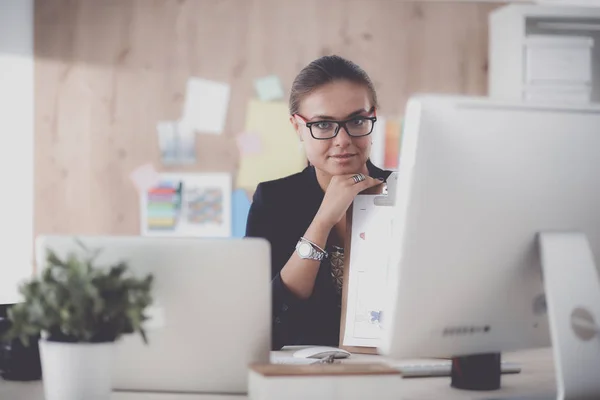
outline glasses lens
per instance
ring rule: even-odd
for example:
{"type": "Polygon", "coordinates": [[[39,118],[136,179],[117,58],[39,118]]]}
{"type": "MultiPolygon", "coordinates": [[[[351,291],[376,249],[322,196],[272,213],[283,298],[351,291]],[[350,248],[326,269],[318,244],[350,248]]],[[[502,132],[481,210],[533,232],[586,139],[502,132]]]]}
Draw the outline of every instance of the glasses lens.
{"type": "Polygon", "coordinates": [[[335,122],[325,121],[321,121],[315,123],[311,125],[311,131],[313,136],[318,139],[325,139],[334,137],[338,128],[338,124],[335,122]]]}
{"type": "Polygon", "coordinates": [[[356,118],[346,123],[348,133],[352,136],[362,136],[367,135],[372,132],[373,126],[373,121],[369,119],[363,118],[356,118]]]}

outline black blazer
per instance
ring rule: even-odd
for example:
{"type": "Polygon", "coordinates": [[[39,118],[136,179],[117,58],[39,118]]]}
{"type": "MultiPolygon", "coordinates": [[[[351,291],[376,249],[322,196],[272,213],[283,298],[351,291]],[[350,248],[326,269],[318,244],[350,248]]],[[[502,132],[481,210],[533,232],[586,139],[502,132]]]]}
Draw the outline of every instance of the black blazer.
{"type": "MultiPolygon", "coordinates": [[[[304,235],[315,216],[324,197],[324,193],[318,183],[314,168],[310,166],[299,173],[280,179],[259,184],[254,195],[247,222],[246,237],[258,237],[267,239],[271,246],[272,278],[272,348],[276,350],[287,345],[318,345],[339,346],[341,307],[341,297],[335,288],[328,259],[322,261],[315,283],[314,292],[308,300],[302,300],[291,293],[283,283],[280,277],[280,272],[291,256],[300,237],[304,235]]],[[[367,166],[371,177],[387,179],[391,172],[382,170],[368,161],[367,166]]]]}

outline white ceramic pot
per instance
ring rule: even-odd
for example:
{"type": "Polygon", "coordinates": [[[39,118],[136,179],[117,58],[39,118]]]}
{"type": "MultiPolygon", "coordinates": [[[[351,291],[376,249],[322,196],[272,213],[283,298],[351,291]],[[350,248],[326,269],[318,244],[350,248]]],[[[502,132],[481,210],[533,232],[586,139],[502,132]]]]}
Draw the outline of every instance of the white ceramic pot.
{"type": "Polygon", "coordinates": [[[112,360],[114,348],[114,343],[66,343],[46,341],[42,339],[39,343],[45,400],[110,400],[112,385],[112,360]]]}

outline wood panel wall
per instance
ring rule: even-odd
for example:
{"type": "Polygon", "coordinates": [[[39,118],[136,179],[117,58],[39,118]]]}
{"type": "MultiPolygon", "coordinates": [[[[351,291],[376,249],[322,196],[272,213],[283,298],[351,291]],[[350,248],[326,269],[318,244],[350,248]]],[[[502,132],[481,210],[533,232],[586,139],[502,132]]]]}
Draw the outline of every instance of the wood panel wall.
{"type": "Polygon", "coordinates": [[[253,79],[273,73],[280,77],[287,95],[293,78],[302,67],[319,56],[334,53],[350,58],[364,68],[374,80],[380,98],[382,115],[401,115],[408,96],[416,92],[432,91],[445,93],[486,94],[487,88],[488,13],[501,4],[445,3],[387,0],[37,0],[35,6],[35,233],[138,234],[139,230],[138,196],[129,179],[130,172],[141,163],[152,162],[161,170],[169,171],[161,167],[155,125],[158,120],[175,120],[181,115],[187,77],[196,76],[231,83],[231,97],[225,133],[221,135],[198,135],[197,164],[182,170],[236,172],[239,164],[234,136],[243,129],[247,101],[254,96],[253,79]]]}

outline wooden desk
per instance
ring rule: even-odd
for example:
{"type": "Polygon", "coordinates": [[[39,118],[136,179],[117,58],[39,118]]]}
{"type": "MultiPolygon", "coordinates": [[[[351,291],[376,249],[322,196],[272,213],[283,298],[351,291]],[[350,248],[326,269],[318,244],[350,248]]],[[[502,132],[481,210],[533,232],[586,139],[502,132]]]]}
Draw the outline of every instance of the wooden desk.
{"type": "MultiPolygon", "coordinates": [[[[550,349],[540,349],[505,354],[502,360],[520,363],[523,371],[516,375],[502,375],[502,387],[499,391],[485,392],[462,391],[450,388],[450,378],[415,378],[403,379],[403,399],[443,399],[447,400],[462,399],[496,399],[523,396],[554,395],[555,391],[555,380],[553,360],[550,349]]],[[[44,400],[42,382],[24,383],[8,382],[0,380],[0,400],[44,400]]],[[[113,393],[111,400],[244,400],[247,396],[215,395],[152,394],[146,393],[120,393],[113,393]]],[[[369,355],[354,355],[345,362],[353,363],[377,361],[386,361],[384,357],[369,355]]],[[[290,355],[291,350],[274,353],[278,356],[290,355]]],[[[400,363],[389,361],[392,365],[400,363]]]]}

